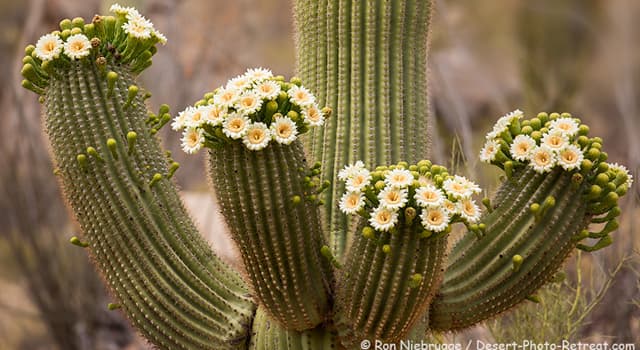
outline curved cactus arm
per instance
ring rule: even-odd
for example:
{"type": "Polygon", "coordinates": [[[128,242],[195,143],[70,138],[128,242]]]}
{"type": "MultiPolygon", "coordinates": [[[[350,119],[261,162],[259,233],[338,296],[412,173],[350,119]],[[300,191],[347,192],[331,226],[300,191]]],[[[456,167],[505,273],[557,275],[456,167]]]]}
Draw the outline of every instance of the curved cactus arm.
{"type": "Polygon", "coordinates": [[[218,258],[197,231],[180,200],[171,176],[176,166],[162,150],[155,133],[167,118],[150,118],[144,103],[145,96],[135,83],[136,73],[149,65],[157,43],[165,38],[147,22],[134,23],[138,11],[116,7],[116,17],[97,15],[89,25],[79,18],[61,21],[61,31],[43,36],[36,46],[27,48],[23,73],[26,79],[23,85],[41,94],[44,105],[46,130],[67,200],[84,233],[85,242],[75,240],[79,246],[88,246],[92,256],[117,300],[112,306],[120,305],[134,325],[150,341],[160,348],[245,349],[255,308],[248,293],[249,289],[238,274],[218,258]],[[127,23],[140,26],[151,33],[147,38],[136,38],[127,23]]]}
{"type": "Polygon", "coordinates": [[[337,336],[335,331],[332,327],[323,325],[316,328],[300,332],[283,328],[278,322],[273,321],[262,307],[258,307],[253,325],[249,349],[254,350],[331,350],[342,349],[337,341],[337,336]]]}
{"type": "Polygon", "coordinates": [[[517,112],[501,119],[489,136],[480,158],[503,168],[507,178],[501,186],[492,206],[488,201],[490,212],[459,241],[451,252],[443,284],[430,309],[430,328],[438,330],[452,330],[464,328],[492,317],[527,299],[535,300],[534,293],[551,278],[574,249],[592,250],[602,248],[611,242],[609,234],[617,228],[618,198],[625,194],[632,180],[623,167],[606,163],[606,153],[600,151],[603,141],[599,138],[587,138],[588,127],[567,114],[541,114],[529,120],[520,121],[521,113],[517,112]],[[598,232],[588,232],[590,222],[607,224],[598,232]],[[590,247],[578,242],[586,238],[598,239],[595,245],[590,247]]]}
{"type": "Polygon", "coordinates": [[[203,147],[209,148],[209,174],[224,216],[234,239],[238,245],[258,302],[270,316],[285,328],[300,331],[313,328],[328,319],[332,304],[331,284],[333,280],[330,260],[323,257],[321,253],[325,238],[322,231],[318,208],[322,203],[318,196],[329,186],[329,182],[319,183],[320,164],[308,167],[301,142],[296,138],[313,127],[320,126],[330,114],[330,110],[318,108],[314,95],[303,86],[299,78],[293,78],[288,82],[264,68],[255,68],[229,80],[225,86],[204,95],[203,99],[178,114],[171,126],[178,130],[184,129],[183,150],[193,153],[203,147]]]}
{"type": "Polygon", "coordinates": [[[341,258],[351,240],[348,221],[337,209],[338,202],[345,188],[336,179],[338,169],[361,158],[368,167],[406,161],[412,163],[428,157],[428,137],[431,127],[428,110],[426,67],[429,29],[432,2],[415,0],[359,1],[295,0],[296,37],[298,74],[318,96],[321,103],[332,108],[337,116],[329,121],[326,128],[316,130],[305,142],[312,160],[322,162],[322,176],[335,184],[325,195],[324,228],[330,235],[330,245],[336,256],[341,258]]]}
{"type": "Polygon", "coordinates": [[[310,171],[306,165],[301,144],[297,141],[290,145],[271,145],[259,152],[247,150],[243,145],[231,144],[211,151],[209,166],[211,176],[223,214],[240,249],[251,282],[260,303],[269,314],[287,328],[303,330],[315,327],[327,318],[331,307],[331,289],[332,275],[330,263],[320,253],[324,238],[322,234],[318,211],[318,203],[307,196],[304,179],[310,171]]]}

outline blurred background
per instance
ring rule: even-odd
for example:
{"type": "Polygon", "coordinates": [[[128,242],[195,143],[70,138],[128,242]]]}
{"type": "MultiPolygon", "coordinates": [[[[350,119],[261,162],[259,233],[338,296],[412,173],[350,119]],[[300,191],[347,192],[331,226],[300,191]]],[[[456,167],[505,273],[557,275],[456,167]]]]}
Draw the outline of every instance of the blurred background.
{"type": "MultiPolygon", "coordinates": [[[[433,147],[433,159],[472,177],[490,190],[498,184],[496,172],[478,164],[477,153],[496,118],[519,107],[529,115],[541,111],[569,111],[591,125],[592,133],[605,138],[610,160],[628,165],[637,180],[640,157],[640,48],[636,34],[640,31],[640,2],[636,0],[506,0],[486,1],[436,0],[429,65],[431,104],[437,123],[433,147]]],[[[55,29],[60,19],[81,16],[88,20],[96,13],[106,13],[112,1],[86,0],[0,0],[0,74],[4,78],[0,89],[0,147],[0,349],[144,349],[148,347],[118,311],[108,311],[106,306],[111,300],[84,251],[67,243],[69,238],[78,233],[61,198],[41,129],[40,108],[35,95],[21,88],[19,72],[25,44],[34,43],[41,34],[55,29]]],[[[247,68],[261,65],[286,76],[294,74],[293,22],[290,0],[253,1],[249,0],[221,1],[140,0],[119,2],[123,5],[135,5],[170,41],[154,58],[154,65],[141,76],[142,82],[152,90],[151,109],[156,110],[161,103],[168,103],[175,113],[247,68]]],[[[593,254],[575,254],[568,262],[564,275],[540,291],[541,304],[526,303],[511,313],[457,335],[432,335],[432,342],[448,342],[475,339],[498,342],[529,340],[640,343],[640,241],[637,237],[640,215],[637,184],[624,199],[621,226],[611,247],[593,254]]],[[[208,191],[202,155],[186,157],[179,149],[178,134],[165,129],[161,138],[182,166],[177,175],[186,202],[205,236],[215,243],[215,248],[229,263],[238,264],[238,257],[226,235],[213,197],[208,191]]]]}

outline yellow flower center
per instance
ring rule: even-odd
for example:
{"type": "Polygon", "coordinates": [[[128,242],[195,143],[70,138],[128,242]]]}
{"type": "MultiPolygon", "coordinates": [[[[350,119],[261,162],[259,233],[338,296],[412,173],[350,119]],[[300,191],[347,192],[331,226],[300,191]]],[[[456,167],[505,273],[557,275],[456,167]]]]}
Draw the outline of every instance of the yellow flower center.
{"type": "Polygon", "coordinates": [[[239,118],[238,118],[229,122],[229,129],[234,132],[238,132],[242,130],[244,128],[244,124],[245,124],[243,120],[239,118]]]}
{"type": "Polygon", "coordinates": [[[319,111],[315,108],[309,108],[307,111],[307,118],[313,121],[317,121],[320,119],[320,115],[319,111]]]}
{"type": "Polygon", "coordinates": [[[463,210],[465,213],[466,214],[470,216],[475,216],[476,212],[474,205],[469,201],[464,201],[463,204],[463,210]]]}
{"type": "Polygon", "coordinates": [[[568,163],[574,163],[576,162],[578,158],[576,154],[572,151],[568,150],[561,152],[561,156],[564,161],[568,163]]]}
{"type": "Polygon", "coordinates": [[[83,43],[79,41],[74,41],[70,46],[70,48],[74,51],[79,51],[83,50],[85,46],[84,43],[83,43]]]}
{"type": "Polygon", "coordinates": [[[392,216],[390,212],[386,210],[382,210],[377,214],[376,219],[380,224],[386,224],[390,222],[392,216]]]}
{"type": "Polygon", "coordinates": [[[247,107],[251,107],[255,105],[256,99],[252,97],[248,96],[242,98],[241,101],[242,106],[247,107]]]}
{"type": "Polygon", "coordinates": [[[359,197],[360,196],[353,194],[349,196],[348,196],[345,202],[345,203],[348,208],[355,208],[357,205],[359,201],[359,197]]]}
{"type": "Polygon", "coordinates": [[[388,193],[386,198],[388,202],[393,204],[398,203],[401,199],[401,198],[400,194],[396,191],[392,191],[388,193]]]}
{"type": "Polygon", "coordinates": [[[517,145],[516,149],[519,154],[526,154],[531,149],[530,144],[523,142],[522,142],[517,145]]]}
{"type": "Polygon", "coordinates": [[[555,148],[562,146],[564,142],[562,138],[561,137],[556,135],[551,135],[553,136],[550,136],[547,142],[548,145],[555,148]]]}
{"type": "Polygon", "coordinates": [[[435,225],[439,225],[443,223],[444,219],[444,215],[440,211],[436,210],[433,210],[428,212],[427,219],[430,224],[435,225]]]}
{"type": "Polygon", "coordinates": [[[535,160],[537,164],[542,165],[546,165],[550,163],[550,159],[551,159],[550,155],[546,152],[538,152],[535,157],[535,160]]]}
{"type": "Polygon", "coordinates": [[[45,44],[43,48],[45,52],[49,53],[53,51],[54,51],[55,47],[56,47],[55,42],[51,41],[50,41],[46,43],[45,44]]]}
{"type": "Polygon", "coordinates": [[[288,124],[282,123],[284,124],[279,124],[277,128],[276,129],[277,135],[282,138],[288,138],[292,133],[292,129],[290,125],[288,124]]]}
{"type": "Polygon", "coordinates": [[[198,144],[198,134],[194,132],[193,132],[189,134],[187,138],[188,144],[191,148],[192,147],[198,144]]]}
{"type": "Polygon", "coordinates": [[[249,141],[254,144],[258,144],[262,142],[265,138],[265,134],[264,130],[258,129],[253,129],[249,131],[248,136],[249,141]]]}

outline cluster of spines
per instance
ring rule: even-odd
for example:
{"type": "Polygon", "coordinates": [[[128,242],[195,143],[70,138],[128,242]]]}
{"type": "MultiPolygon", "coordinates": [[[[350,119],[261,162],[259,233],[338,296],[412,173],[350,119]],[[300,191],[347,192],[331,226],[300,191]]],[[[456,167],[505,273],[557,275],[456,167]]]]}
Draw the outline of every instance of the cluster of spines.
{"type": "Polygon", "coordinates": [[[108,64],[128,65],[132,73],[138,73],[151,65],[151,58],[156,52],[156,44],[166,42],[166,38],[154,28],[152,23],[139,14],[134,8],[124,8],[114,4],[111,9],[115,16],[104,16],[96,15],[90,23],[86,23],[82,18],[67,19],[60,21],[60,30],[43,35],[35,45],[26,46],[23,62],[22,74],[24,78],[22,86],[43,96],[52,76],[57,75],[56,69],[68,69],[74,62],[89,60],[103,71],[108,64]]]}
{"type": "Polygon", "coordinates": [[[183,150],[188,153],[195,153],[203,147],[214,148],[239,140],[249,150],[258,151],[263,149],[271,143],[289,145],[312,127],[321,126],[330,115],[332,111],[327,107],[320,109],[313,94],[303,86],[301,80],[294,77],[287,83],[282,76],[274,76],[270,70],[262,68],[254,68],[228,81],[226,85],[204,95],[203,99],[188,107],[175,117],[172,128],[177,131],[183,130],[182,145],[183,150]]]}

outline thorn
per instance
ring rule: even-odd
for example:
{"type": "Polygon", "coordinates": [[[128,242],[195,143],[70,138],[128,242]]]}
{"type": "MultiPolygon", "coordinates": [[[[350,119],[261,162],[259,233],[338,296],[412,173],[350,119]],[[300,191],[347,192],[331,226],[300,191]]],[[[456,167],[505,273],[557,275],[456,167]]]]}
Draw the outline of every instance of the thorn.
{"type": "Polygon", "coordinates": [[[107,73],[107,94],[109,97],[113,94],[113,90],[115,86],[115,83],[118,78],[118,74],[116,72],[112,71],[111,71],[107,73]]]}
{"type": "Polygon", "coordinates": [[[409,287],[412,289],[419,287],[421,283],[423,278],[421,274],[415,273],[417,274],[413,274],[409,279],[409,287]]]}
{"type": "Polygon", "coordinates": [[[111,138],[110,137],[107,141],[107,146],[111,153],[114,159],[116,160],[118,159],[117,148],[117,143],[115,139],[111,138]]]}
{"type": "Polygon", "coordinates": [[[81,241],[78,237],[74,236],[70,238],[69,242],[74,245],[80,247],[85,248],[89,246],[89,243],[81,241]]]}
{"type": "Polygon", "coordinates": [[[98,161],[103,162],[104,162],[104,159],[102,158],[94,147],[89,146],[88,148],[87,146],[87,154],[97,159],[98,161]]]}
{"type": "Polygon", "coordinates": [[[152,187],[158,182],[162,179],[162,175],[158,173],[154,174],[150,182],[149,183],[149,187],[152,187]]]}
{"type": "Polygon", "coordinates": [[[120,309],[122,306],[120,304],[114,303],[108,303],[107,308],[112,311],[115,310],[120,309]]]}
{"type": "Polygon", "coordinates": [[[167,178],[171,179],[180,166],[180,164],[179,163],[174,161],[171,165],[168,172],[167,178]]]}
{"type": "Polygon", "coordinates": [[[341,264],[335,257],[332,253],[330,248],[326,245],[325,245],[321,247],[321,253],[324,257],[328,259],[329,261],[335,268],[339,269],[343,268],[341,264]]]}
{"type": "Polygon", "coordinates": [[[130,154],[132,153],[137,139],[137,134],[133,131],[131,131],[127,133],[128,151],[129,155],[130,154]]]}
{"type": "Polygon", "coordinates": [[[523,257],[520,255],[517,254],[512,257],[512,271],[515,272],[519,271],[520,268],[523,262],[523,257]]]}

